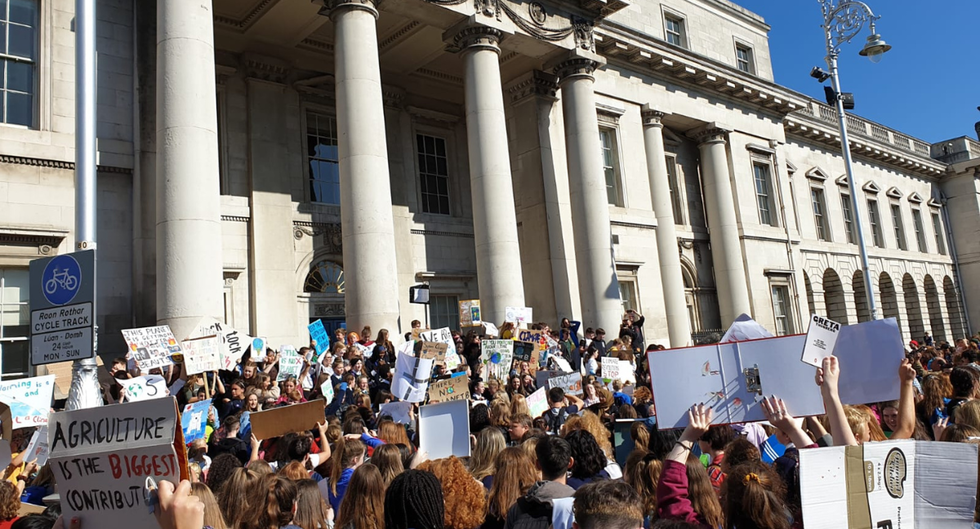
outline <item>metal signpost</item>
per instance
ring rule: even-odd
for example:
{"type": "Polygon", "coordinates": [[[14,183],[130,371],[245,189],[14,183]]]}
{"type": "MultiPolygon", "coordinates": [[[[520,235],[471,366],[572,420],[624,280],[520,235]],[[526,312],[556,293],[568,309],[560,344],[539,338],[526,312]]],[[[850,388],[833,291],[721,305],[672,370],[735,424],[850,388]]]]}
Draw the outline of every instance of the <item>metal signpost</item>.
{"type": "Polygon", "coordinates": [[[31,351],[31,364],[35,366],[61,362],[93,358],[95,354],[94,344],[95,336],[95,249],[31,261],[30,267],[31,351]]]}

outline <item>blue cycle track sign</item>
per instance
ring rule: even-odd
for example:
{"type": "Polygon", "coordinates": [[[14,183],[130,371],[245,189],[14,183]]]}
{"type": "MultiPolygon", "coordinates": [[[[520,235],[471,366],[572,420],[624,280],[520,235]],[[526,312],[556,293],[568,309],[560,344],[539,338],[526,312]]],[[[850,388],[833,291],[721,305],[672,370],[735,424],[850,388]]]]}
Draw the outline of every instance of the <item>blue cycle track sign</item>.
{"type": "Polygon", "coordinates": [[[30,267],[31,351],[32,366],[89,358],[95,355],[94,345],[96,265],[94,249],[31,261],[30,267]]]}

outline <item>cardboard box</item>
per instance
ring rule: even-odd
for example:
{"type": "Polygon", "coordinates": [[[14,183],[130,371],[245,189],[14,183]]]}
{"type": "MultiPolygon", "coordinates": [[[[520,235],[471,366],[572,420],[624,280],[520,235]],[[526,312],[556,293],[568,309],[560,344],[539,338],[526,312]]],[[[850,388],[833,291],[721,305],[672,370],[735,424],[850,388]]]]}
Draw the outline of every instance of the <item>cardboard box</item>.
{"type": "Polygon", "coordinates": [[[253,433],[258,439],[263,440],[294,432],[302,432],[316,428],[317,424],[325,421],[325,401],[318,399],[310,402],[285,406],[259,412],[254,412],[249,415],[253,433]]]}

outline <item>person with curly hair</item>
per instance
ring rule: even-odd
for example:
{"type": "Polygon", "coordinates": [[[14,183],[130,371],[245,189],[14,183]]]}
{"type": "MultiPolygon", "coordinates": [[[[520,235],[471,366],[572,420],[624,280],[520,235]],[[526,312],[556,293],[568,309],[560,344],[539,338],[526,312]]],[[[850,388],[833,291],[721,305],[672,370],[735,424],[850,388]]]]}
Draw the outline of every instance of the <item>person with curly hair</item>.
{"type": "Polygon", "coordinates": [[[567,485],[577,490],[586,484],[595,481],[609,479],[609,475],[604,469],[606,462],[605,456],[592,434],[585,430],[573,430],[564,437],[570,446],[573,463],[571,474],[566,481],[567,485]]]}
{"type": "Polygon", "coordinates": [[[351,478],[345,495],[341,502],[335,526],[338,529],[384,529],[384,498],[385,484],[378,467],[370,463],[366,463],[355,470],[351,478]]]}
{"type": "Polygon", "coordinates": [[[486,498],[484,489],[479,482],[475,481],[459,458],[452,456],[451,457],[422,463],[418,469],[433,473],[442,485],[445,504],[445,518],[444,525],[445,529],[473,529],[481,525],[484,521],[486,509],[486,498]]]}
{"type": "Polygon", "coordinates": [[[0,481],[0,529],[10,529],[11,525],[17,520],[20,507],[20,500],[21,490],[15,485],[5,480],[0,481]]]}
{"type": "Polygon", "coordinates": [[[397,476],[388,487],[384,500],[384,529],[444,529],[445,505],[442,487],[439,480],[431,473],[413,469],[409,469],[397,476]]]}

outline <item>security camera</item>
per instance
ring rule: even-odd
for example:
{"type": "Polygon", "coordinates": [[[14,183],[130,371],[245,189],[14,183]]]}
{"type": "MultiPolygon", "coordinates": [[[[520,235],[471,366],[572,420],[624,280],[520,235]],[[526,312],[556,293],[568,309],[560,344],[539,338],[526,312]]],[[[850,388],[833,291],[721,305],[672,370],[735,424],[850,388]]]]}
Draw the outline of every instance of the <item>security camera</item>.
{"type": "Polygon", "coordinates": [[[818,80],[821,84],[831,77],[831,74],[823,70],[819,67],[813,67],[810,73],[810,76],[818,80]]]}

